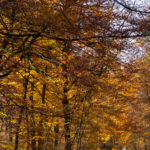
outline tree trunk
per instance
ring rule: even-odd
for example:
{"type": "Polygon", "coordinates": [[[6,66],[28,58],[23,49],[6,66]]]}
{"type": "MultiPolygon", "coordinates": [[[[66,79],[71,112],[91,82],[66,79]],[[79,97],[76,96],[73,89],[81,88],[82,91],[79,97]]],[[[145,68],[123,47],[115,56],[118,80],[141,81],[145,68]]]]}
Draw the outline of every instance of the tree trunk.
{"type": "MultiPolygon", "coordinates": [[[[64,114],[65,125],[64,123],[65,135],[65,150],[71,150],[71,140],[70,131],[71,121],[70,110],[68,97],[67,97],[69,89],[68,91],[68,84],[67,69],[66,64],[63,64],[62,66],[63,70],[64,82],[65,80],[63,88],[63,99],[62,101],[64,114]]],[[[66,59],[67,61],[67,58],[66,59]]]]}
{"type": "Polygon", "coordinates": [[[68,57],[67,53],[68,54],[70,50],[71,42],[69,41],[65,41],[64,43],[64,47],[62,52],[64,53],[62,59],[63,61],[61,65],[62,69],[63,72],[62,72],[64,84],[63,85],[63,97],[62,101],[63,107],[64,117],[65,125],[64,123],[65,137],[65,150],[70,150],[72,149],[72,145],[70,133],[71,127],[71,116],[70,112],[71,114],[70,106],[68,98],[68,93],[69,89],[68,85],[69,87],[68,79],[67,64],[68,57]]]}
{"type": "Polygon", "coordinates": [[[65,123],[64,127],[65,131],[65,143],[66,141],[65,146],[65,150],[71,150],[71,139],[70,132],[71,118],[69,112],[70,114],[69,107],[69,103],[67,99],[63,99],[66,101],[63,101],[63,106],[64,104],[63,108],[64,106],[64,115],[65,123]]]}
{"type": "Polygon", "coordinates": [[[22,119],[23,111],[24,111],[24,107],[22,107],[19,114],[18,124],[17,125],[15,139],[15,150],[18,150],[19,138],[20,127],[22,119]]]}
{"type": "MultiPolygon", "coordinates": [[[[15,150],[18,150],[19,138],[20,127],[21,123],[24,110],[24,107],[23,104],[20,110],[19,117],[16,130],[15,141],[15,150]]],[[[28,77],[25,77],[25,81],[23,85],[24,87],[24,93],[23,98],[24,102],[25,102],[27,95],[27,91],[28,81],[28,77]]]]}
{"type": "MultiPolygon", "coordinates": [[[[41,117],[39,128],[38,134],[40,138],[38,139],[38,150],[44,150],[45,149],[44,145],[45,147],[45,143],[44,139],[41,138],[43,135],[43,118],[41,117]]],[[[45,99],[46,87],[46,83],[43,84],[42,93],[42,104],[45,104],[45,99]]],[[[47,70],[47,69],[48,68],[44,69],[47,70]]]]}
{"type": "Polygon", "coordinates": [[[58,138],[59,128],[59,124],[56,124],[54,128],[55,136],[54,149],[58,150],[57,149],[58,145],[58,138]]]}
{"type": "Polygon", "coordinates": [[[32,150],[36,150],[37,149],[36,146],[36,142],[35,138],[36,134],[35,122],[34,113],[33,114],[34,108],[33,109],[34,101],[33,97],[34,89],[34,84],[32,81],[31,86],[31,93],[30,97],[31,105],[31,111],[32,109],[31,114],[31,132],[30,130],[31,138],[31,148],[32,150]]]}
{"type": "Polygon", "coordinates": [[[42,122],[40,124],[40,129],[38,133],[39,137],[40,137],[38,140],[38,150],[44,150],[46,148],[44,147],[45,145],[44,139],[41,138],[43,135],[43,128],[42,130],[43,126],[42,124],[43,120],[41,120],[42,122]]]}

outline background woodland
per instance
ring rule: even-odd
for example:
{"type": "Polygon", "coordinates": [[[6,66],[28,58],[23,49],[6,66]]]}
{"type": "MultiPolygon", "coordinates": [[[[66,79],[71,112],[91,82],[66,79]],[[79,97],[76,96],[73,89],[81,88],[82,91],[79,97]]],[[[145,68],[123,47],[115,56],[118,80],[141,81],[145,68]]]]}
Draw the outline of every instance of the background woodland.
{"type": "Polygon", "coordinates": [[[112,150],[150,150],[150,47],[150,12],[148,3],[144,2],[138,3],[126,0],[40,0],[0,0],[0,150],[112,150]]]}

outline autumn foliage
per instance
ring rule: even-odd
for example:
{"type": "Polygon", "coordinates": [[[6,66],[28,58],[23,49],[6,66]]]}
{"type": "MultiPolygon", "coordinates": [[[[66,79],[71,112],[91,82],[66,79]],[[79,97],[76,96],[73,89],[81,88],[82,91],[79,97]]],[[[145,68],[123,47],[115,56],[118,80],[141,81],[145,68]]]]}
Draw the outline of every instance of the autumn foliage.
{"type": "Polygon", "coordinates": [[[150,94],[149,75],[150,71],[149,36],[150,22],[149,17],[149,6],[145,4],[138,10],[138,6],[128,2],[116,0],[1,0],[0,3],[0,136],[0,150],[99,150],[120,149],[124,148],[133,150],[138,149],[147,150],[150,146],[150,132],[149,128],[150,124],[150,110],[149,106],[150,94]]]}

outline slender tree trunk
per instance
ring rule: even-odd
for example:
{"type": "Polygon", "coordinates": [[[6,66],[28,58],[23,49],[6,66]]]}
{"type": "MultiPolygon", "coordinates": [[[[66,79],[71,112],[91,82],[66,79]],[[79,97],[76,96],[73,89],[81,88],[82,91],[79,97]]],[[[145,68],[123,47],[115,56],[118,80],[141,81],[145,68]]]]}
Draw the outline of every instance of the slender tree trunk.
{"type": "Polygon", "coordinates": [[[64,123],[65,137],[65,150],[71,150],[72,148],[71,138],[70,134],[71,128],[71,117],[70,112],[71,114],[70,107],[70,106],[68,98],[69,85],[68,80],[67,64],[68,56],[68,54],[70,50],[71,42],[67,41],[65,41],[64,43],[63,54],[64,52],[63,57],[63,61],[61,67],[62,65],[62,71],[63,71],[62,73],[64,82],[63,87],[63,97],[62,101],[63,107],[64,117],[65,125],[64,123]]]}
{"type": "MultiPolygon", "coordinates": [[[[38,141],[38,150],[44,150],[45,143],[44,139],[40,138],[39,138],[38,141]]],[[[38,133],[39,137],[42,137],[43,135],[43,118],[41,117],[39,128],[39,129],[38,133]]],[[[46,87],[46,83],[43,84],[42,93],[42,104],[45,104],[45,99],[46,87]]],[[[46,69],[45,68],[45,70],[46,70],[46,69]]]]}
{"type": "Polygon", "coordinates": [[[71,120],[69,106],[69,102],[67,98],[67,96],[64,96],[63,102],[64,112],[65,126],[64,124],[65,134],[65,143],[66,141],[65,146],[65,150],[71,150],[71,141],[70,130],[71,120]]]}
{"type": "Polygon", "coordinates": [[[10,127],[9,130],[9,141],[11,144],[13,140],[12,135],[12,127],[10,127]]]}
{"type": "Polygon", "coordinates": [[[40,138],[38,139],[38,150],[44,150],[44,148],[45,144],[44,139],[41,138],[43,135],[43,131],[42,133],[43,129],[42,130],[43,126],[43,124],[42,126],[43,120],[41,120],[40,125],[39,133],[38,134],[40,138]]]}
{"type": "MultiPolygon", "coordinates": [[[[24,110],[24,106],[22,106],[20,110],[19,117],[16,130],[15,141],[15,150],[18,150],[19,138],[20,127],[23,115],[24,110]]],[[[28,81],[28,77],[25,77],[25,81],[23,85],[24,87],[24,93],[23,98],[24,102],[25,102],[27,95],[27,91],[28,81]]]]}
{"type": "MultiPolygon", "coordinates": [[[[63,99],[62,101],[64,114],[65,125],[64,123],[65,135],[65,150],[71,150],[71,138],[70,133],[71,119],[70,112],[69,101],[67,95],[68,97],[68,91],[69,91],[68,87],[68,83],[67,68],[66,63],[64,63],[63,65],[62,63],[63,73],[64,80],[63,93],[63,99]]],[[[65,59],[67,60],[66,56],[65,59]]]]}
{"type": "Polygon", "coordinates": [[[23,111],[24,111],[24,107],[22,107],[19,114],[18,124],[17,125],[15,139],[15,150],[18,150],[19,138],[20,127],[22,119],[23,111]]]}
{"type": "Polygon", "coordinates": [[[33,114],[34,108],[33,109],[34,101],[33,97],[34,89],[34,83],[32,83],[31,86],[31,94],[30,98],[31,104],[31,132],[30,130],[31,138],[31,148],[32,150],[36,150],[36,142],[35,138],[36,134],[35,122],[34,113],[33,114]]]}
{"type": "Polygon", "coordinates": [[[58,142],[58,138],[59,128],[59,124],[56,124],[54,128],[55,136],[54,148],[57,150],[58,142]]]}
{"type": "Polygon", "coordinates": [[[32,126],[31,133],[32,140],[31,143],[31,148],[32,150],[36,150],[36,141],[34,137],[35,137],[35,132],[36,134],[35,127],[32,126]]]}
{"type": "Polygon", "coordinates": [[[27,127],[26,125],[27,129],[27,146],[26,150],[29,150],[30,148],[30,128],[29,124],[28,113],[26,115],[27,122],[26,120],[27,127]]]}
{"type": "Polygon", "coordinates": [[[12,134],[12,130],[11,117],[8,119],[10,119],[9,124],[9,143],[12,144],[13,140],[12,134]]]}

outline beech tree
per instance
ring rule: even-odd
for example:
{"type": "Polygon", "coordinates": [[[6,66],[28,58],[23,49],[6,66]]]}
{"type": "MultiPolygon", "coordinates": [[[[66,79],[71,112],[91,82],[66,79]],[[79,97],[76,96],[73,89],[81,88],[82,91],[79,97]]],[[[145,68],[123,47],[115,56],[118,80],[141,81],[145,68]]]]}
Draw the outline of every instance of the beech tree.
{"type": "MultiPolygon", "coordinates": [[[[111,149],[116,146],[121,147],[126,146],[132,143],[132,138],[140,128],[144,130],[144,120],[139,111],[143,108],[138,105],[138,92],[140,88],[136,83],[137,79],[133,70],[134,66],[131,61],[127,63],[127,56],[123,63],[121,56],[124,51],[128,53],[133,47],[133,45],[128,45],[131,39],[137,42],[135,38],[149,36],[149,11],[139,9],[118,0],[69,0],[50,0],[2,0],[0,3],[0,36],[1,40],[0,45],[0,95],[1,111],[0,109],[1,125],[5,130],[1,134],[7,135],[1,144],[2,149],[13,149],[17,150],[20,148],[30,150],[63,149],[67,150],[78,149],[99,149],[105,147],[111,147],[111,149]],[[136,111],[136,107],[141,108],[136,111]]],[[[137,48],[133,50],[136,52],[141,49],[137,48]]]]}

